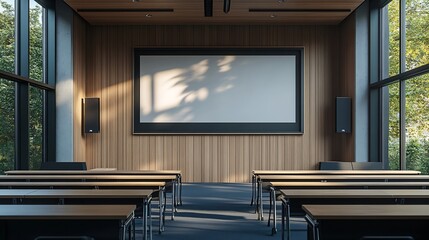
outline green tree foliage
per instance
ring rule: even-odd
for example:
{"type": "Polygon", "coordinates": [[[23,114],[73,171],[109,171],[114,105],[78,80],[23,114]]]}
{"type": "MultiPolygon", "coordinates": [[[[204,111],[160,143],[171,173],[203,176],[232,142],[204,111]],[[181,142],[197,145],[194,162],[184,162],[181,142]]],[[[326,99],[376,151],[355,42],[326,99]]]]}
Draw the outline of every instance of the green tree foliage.
{"type": "MultiPolygon", "coordinates": [[[[406,81],[406,155],[407,169],[413,169],[421,171],[429,175],[429,73],[406,81]]],[[[426,0],[406,0],[406,38],[405,69],[409,70],[429,63],[429,2],[426,0]]],[[[399,84],[391,84],[389,88],[389,161],[391,169],[399,169],[399,132],[400,134],[399,115],[400,106],[399,97],[399,84]]],[[[399,52],[400,47],[399,42],[400,37],[399,32],[399,1],[395,0],[388,4],[389,44],[389,76],[397,75],[400,67],[399,52]]]]}
{"type": "MultiPolygon", "coordinates": [[[[43,134],[43,91],[34,87],[30,87],[29,94],[29,135],[30,139],[29,152],[29,169],[39,169],[42,160],[42,156],[43,148],[42,150],[43,134]]],[[[30,70],[30,78],[35,80],[42,81],[43,79],[43,29],[41,17],[42,17],[42,11],[41,7],[37,5],[35,8],[30,9],[30,52],[29,60],[30,70]]]]}
{"type": "MultiPolygon", "coordinates": [[[[0,172],[14,168],[15,146],[15,83],[0,78],[0,172]]],[[[43,91],[30,86],[29,95],[29,136],[30,134],[29,158],[30,168],[39,168],[42,159],[43,109],[43,91]]],[[[12,5],[4,1],[0,1],[0,69],[4,71],[15,73],[15,11],[12,5]]],[[[30,57],[30,78],[39,81],[43,80],[43,27],[41,21],[42,9],[39,5],[30,10],[30,57]]]]}
{"type": "MultiPolygon", "coordinates": [[[[15,83],[2,79],[0,79],[0,172],[9,169],[13,169],[14,165],[15,139],[15,118],[14,114],[15,104],[15,83]]],[[[15,60],[15,31],[14,22],[15,20],[13,7],[5,2],[0,1],[0,5],[3,10],[0,14],[0,69],[9,72],[14,72],[15,70],[14,64],[15,60]]]]}

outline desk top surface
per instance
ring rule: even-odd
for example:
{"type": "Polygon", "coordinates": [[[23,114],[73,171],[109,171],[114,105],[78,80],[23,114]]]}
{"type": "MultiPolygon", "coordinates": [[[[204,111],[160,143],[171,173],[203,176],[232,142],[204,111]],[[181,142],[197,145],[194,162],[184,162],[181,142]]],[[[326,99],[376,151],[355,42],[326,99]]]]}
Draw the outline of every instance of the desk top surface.
{"type": "Polygon", "coordinates": [[[351,198],[429,198],[429,189],[304,189],[297,190],[279,190],[285,198],[323,198],[344,198],[342,199],[351,198]]]}
{"type": "Polygon", "coordinates": [[[31,192],[38,191],[34,189],[0,189],[0,198],[9,198],[7,199],[14,198],[22,198],[31,193],[31,192]]]}
{"type": "Polygon", "coordinates": [[[406,170],[254,170],[251,172],[255,175],[417,175],[421,173],[420,171],[406,170]]]}
{"type": "Polygon", "coordinates": [[[150,196],[153,192],[152,190],[119,190],[115,189],[111,190],[105,190],[83,189],[44,189],[42,190],[36,190],[28,193],[23,197],[28,198],[104,198],[108,199],[127,198],[146,198],[150,196]]]}
{"type": "Polygon", "coordinates": [[[302,208],[310,217],[316,220],[331,219],[345,220],[348,219],[352,220],[367,219],[398,219],[402,220],[409,219],[429,219],[429,205],[303,205],[302,208]]]}
{"type": "Polygon", "coordinates": [[[45,179],[50,180],[54,179],[63,180],[81,180],[85,179],[92,180],[150,180],[154,181],[159,180],[175,180],[177,176],[171,175],[0,175],[0,181],[19,180],[32,180],[30,179],[39,180],[43,180],[45,179]]]}
{"type": "Polygon", "coordinates": [[[326,180],[363,180],[361,181],[368,180],[390,180],[388,179],[397,180],[429,180],[429,175],[261,175],[260,177],[261,181],[279,180],[286,181],[291,180],[289,181],[304,180],[313,180],[317,181],[326,180]]]}
{"type": "Polygon", "coordinates": [[[152,188],[164,187],[166,183],[164,182],[0,182],[0,187],[154,187],[152,188]]]}
{"type": "Polygon", "coordinates": [[[125,190],[119,189],[110,189],[108,190],[104,189],[97,190],[99,189],[0,189],[0,198],[60,198],[111,198],[109,199],[118,198],[146,198],[150,196],[153,192],[153,190],[146,189],[134,190],[130,189],[125,190]]]}
{"type": "Polygon", "coordinates": [[[108,219],[113,219],[124,220],[130,217],[135,209],[136,205],[0,205],[0,219],[15,220],[37,220],[35,219],[44,220],[70,220],[77,219],[75,220],[108,219]]]}
{"type": "Polygon", "coordinates": [[[429,182],[270,182],[271,186],[277,188],[300,187],[340,187],[338,188],[345,187],[401,187],[422,187],[429,186],[429,182]]]}
{"type": "Polygon", "coordinates": [[[133,171],[115,170],[105,170],[96,169],[92,170],[74,170],[70,171],[64,170],[16,170],[4,172],[8,175],[180,175],[182,171],[178,170],[137,170],[133,171]]]}

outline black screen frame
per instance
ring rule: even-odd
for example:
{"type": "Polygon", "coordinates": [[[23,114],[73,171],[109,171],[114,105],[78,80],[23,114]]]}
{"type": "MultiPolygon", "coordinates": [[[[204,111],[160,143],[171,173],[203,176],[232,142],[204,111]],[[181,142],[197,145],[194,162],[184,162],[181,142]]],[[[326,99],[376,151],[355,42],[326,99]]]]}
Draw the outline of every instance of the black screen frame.
{"type": "Polygon", "coordinates": [[[190,135],[201,134],[238,134],[242,135],[257,134],[304,134],[304,48],[134,48],[134,74],[133,119],[133,134],[150,135],[166,135],[186,134],[190,135]],[[293,123],[268,123],[264,122],[258,123],[144,123],[140,122],[140,56],[144,55],[233,55],[284,55],[295,56],[296,64],[296,90],[295,111],[296,121],[293,123]]]}

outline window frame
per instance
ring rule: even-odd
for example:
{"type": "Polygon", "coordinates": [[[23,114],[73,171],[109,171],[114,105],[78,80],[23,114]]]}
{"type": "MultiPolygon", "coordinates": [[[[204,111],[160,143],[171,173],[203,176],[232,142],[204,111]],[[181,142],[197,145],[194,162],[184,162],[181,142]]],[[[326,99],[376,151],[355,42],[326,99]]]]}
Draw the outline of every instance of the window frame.
{"type": "Polygon", "coordinates": [[[43,109],[43,136],[42,147],[43,151],[42,158],[42,162],[51,161],[55,161],[55,145],[56,141],[55,136],[55,78],[56,72],[55,63],[56,62],[55,55],[55,0],[36,0],[43,8],[43,18],[44,29],[43,36],[44,52],[43,56],[44,60],[43,69],[44,81],[40,82],[29,78],[29,21],[30,5],[29,0],[23,1],[19,0],[15,0],[15,74],[0,70],[0,78],[15,82],[15,169],[24,170],[29,168],[29,88],[30,86],[43,90],[44,94],[43,109]]]}
{"type": "Polygon", "coordinates": [[[383,60],[382,56],[386,54],[382,48],[384,41],[382,33],[383,29],[382,9],[389,4],[392,0],[380,0],[372,2],[370,9],[371,14],[370,25],[371,32],[370,39],[371,50],[370,55],[370,63],[378,62],[377,66],[369,68],[371,72],[370,85],[370,92],[376,93],[370,99],[370,108],[378,108],[377,114],[370,114],[371,121],[370,128],[376,129],[376,133],[370,136],[370,145],[375,142],[381,146],[381,150],[370,147],[370,156],[375,156],[384,163],[384,167],[388,167],[389,162],[388,155],[388,129],[388,118],[385,118],[386,112],[389,112],[388,106],[389,96],[383,93],[383,88],[395,83],[399,82],[400,86],[399,90],[400,112],[400,146],[399,151],[400,161],[400,170],[406,170],[406,114],[405,110],[406,92],[406,84],[407,80],[429,73],[429,63],[410,70],[406,70],[406,13],[405,8],[406,0],[400,0],[400,14],[399,18],[400,24],[400,46],[399,58],[400,64],[399,74],[383,78],[382,73],[383,60]]]}

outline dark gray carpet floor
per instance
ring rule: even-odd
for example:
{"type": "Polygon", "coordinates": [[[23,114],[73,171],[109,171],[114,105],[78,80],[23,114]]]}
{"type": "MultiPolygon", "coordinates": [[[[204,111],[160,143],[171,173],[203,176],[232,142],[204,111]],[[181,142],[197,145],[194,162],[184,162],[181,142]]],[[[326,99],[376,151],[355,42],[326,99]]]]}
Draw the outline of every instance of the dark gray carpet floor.
{"type": "MultiPolygon", "coordinates": [[[[268,201],[265,202],[265,221],[258,221],[254,208],[250,206],[251,190],[251,184],[223,183],[193,183],[183,185],[183,206],[179,207],[178,212],[174,221],[170,220],[170,211],[167,209],[166,226],[165,231],[160,236],[157,231],[158,223],[155,215],[153,238],[155,240],[188,240],[192,239],[211,240],[237,240],[241,239],[252,240],[268,240],[281,239],[280,228],[280,218],[281,214],[279,202],[277,206],[278,212],[278,222],[277,226],[280,231],[275,235],[271,236],[271,227],[267,227],[268,211],[268,201]]],[[[306,240],[306,225],[304,220],[300,218],[294,218],[292,222],[292,240],[306,240]]],[[[153,212],[156,212],[156,204],[154,204],[153,212]]]]}

